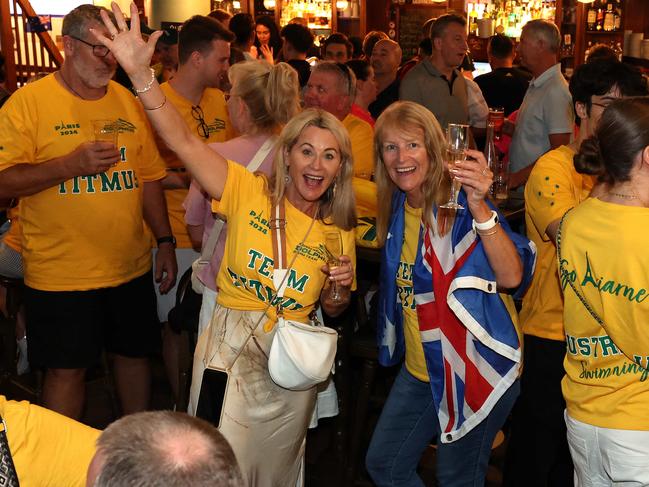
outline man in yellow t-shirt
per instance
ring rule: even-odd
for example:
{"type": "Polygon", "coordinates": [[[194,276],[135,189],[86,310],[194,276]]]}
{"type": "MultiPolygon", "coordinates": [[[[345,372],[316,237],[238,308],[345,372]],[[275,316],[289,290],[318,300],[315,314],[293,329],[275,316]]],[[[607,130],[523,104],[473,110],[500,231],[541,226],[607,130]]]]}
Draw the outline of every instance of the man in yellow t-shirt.
{"type": "MultiPolygon", "coordinates": [[[[211,17],[196,15],[185,22],[179,32],[179,67],[173,78],[160,85],[168,100],[176,107],[191,130],[207,143],[223,142],[232,137],[233,131],[228,115],[224,94],[217,88],[227,73],[230,51],[229,43],[235,36],[220,23],[211,17]]],[[[156,141],[167,168],[167,176],[162,181],[170,222],[177,246],[176,253],[179,275],[183,274],[200,255],[194,248],[200,249],[201,237],[193,243],[184,221],[185,211],[182,204],[186,197],[191,180],[182,163],[172,151],[167,148],[158,137],[156,141]]],[[[168,313],[175,304],[175,287],[166,295],[157,295],[158,317],[161,322],[167,322],[168,313]]]]}
{"type": "Polygon", "coordinates": [[[521,385],[521,394],[514,410],[511,433],[504,473],[504,486],[530,485],[569,486],[573,481],[573,469],[566,437],[566,429],[563,415],[566,406],[561,390],[561,381],[564,375],[563,361],[566,350],[563,322],[563,303],[557,269],[555,239],[559,223],[564,214],[588,197],[595,182],[593,177],[577,173],[573,164],[573,157],[582,142],[592,135],[605,107],[615,99],[641,93],[642,85],[641,75],[618,61],[582,65],[574,73],[570,85],[575,111],[580,122],[578,139],[567,146],[561,146],[545,154],[536,162],[525,187],[526,219],[527,234],[537,247],[538,257],[533,281],[524,298],[520,315],[524,336],[524,361],[521,385]]]}
{"type": "Polygon", "coordinates": [[[155,318],[155,293],[152,285],[150,243],[144,224],[145,219],[159,245],[155,273],[163,293],[172,287],[176,274],[176,263],[160,180],[166,175],[142,108],[127,90],[111,81],[117,62],[108,50],[94,41],[88,29],[107,35],[98,7],[83,4],[64,17],[62,30],[65,59],[60,71],[19,89],[0,112],[0,198],[21,197],[20,214],[23,229],[22,246],[26,283],[25,302],[30,363],[46,368],[43,387],[43,402],[46,407],[78,419],[84,406],[85,370],[100,359],[102,348],[114,354],[116,381],[124,413],[147,409],[150,386],[149,355],[156,351],[160,333],[155,318]],[[100,135],[117,133],[117,141],[96,141],[93,124],[101,118],[100,135]]]}
{"type": "Polygon", "coordinates": [[[329,112],[338,118],[349,132],[354,163],[354,176],[370,180],[374,170],[373,129],[368,123],[350,113],[355,94],[356,79],[352,71],[344,64],[327,61],[320,63],[313,68],[304,93],[305,108],[319,108],[329,112]]]}
{"type": "Polygon", "coordinates": [[[96,449],[95,443],[101,432],[57,413],[56,413],[25,401],[13,401],[0,394],[0,414],[6,425],[6,432],[8,444],[21,487],[82,487],[86,485],[86,472],[96,449]]]}

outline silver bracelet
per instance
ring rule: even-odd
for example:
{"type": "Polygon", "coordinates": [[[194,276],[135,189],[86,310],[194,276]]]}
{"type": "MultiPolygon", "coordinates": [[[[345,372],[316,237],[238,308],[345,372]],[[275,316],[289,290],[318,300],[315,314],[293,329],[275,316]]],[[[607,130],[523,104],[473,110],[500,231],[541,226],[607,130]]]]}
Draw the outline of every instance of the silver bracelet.
{"type": "Polygon", "coordinates": [[[141,94],[149,91],[152,87],[155,80],[155,70],[152,68],[150,68],[151,74],[151,78],[150,80],[144,88],[140,89],[134,88],[136,92],[136,93],[141,94]]]}

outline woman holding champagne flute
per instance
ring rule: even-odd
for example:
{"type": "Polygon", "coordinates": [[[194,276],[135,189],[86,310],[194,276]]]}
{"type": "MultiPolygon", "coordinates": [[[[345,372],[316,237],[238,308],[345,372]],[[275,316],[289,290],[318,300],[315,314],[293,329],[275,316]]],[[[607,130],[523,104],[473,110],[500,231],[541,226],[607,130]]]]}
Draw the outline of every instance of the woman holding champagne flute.
{"type": "Polygon", "coordinates": [[[521,362],[521,345],[516,327],[517,319],[512,297],[522,295],[531,279],[535,258],[534,246],[526,239],[512,231],[486,198],[493,178],[481,152],[465,149],[465,155],[458,157],[453,133],[446,139],[434,115],[422,106],[411,102],[397,102],[383,112],[375,126],[376,179],[379,193],[377,228],[378,238],[383,243],[378,327],[379,361],[385,366],[397,364],[405,357],[405,363],[396,379],[375,430],[367,455],[368,471],[377,486],[423,486],[416,470],[422,454],[432,440],[437,443],[437,475],[439,486],[483,486],[493,440],[515,402],[519,390],[518,376],[521,362]],[[456,202],[461,209],[445,209],[451,185],[449,171],[461,186],[456,202]]]}
{"type": "MultiPolygon", "coordinates": [[[[353,171],[349,138],[342,124],[333,116],[320,110],[305,110],[289,121],[280,134],[271,178],[251,173],[241,166],[225,159],[205,145],[189,130],[172,104],[168,103],[149,69],[149,61],[160,32],[153,34],[146,43],[140,35],[137,7],[131,5],[131,29],[114,1],[112,7],[117,22],[111,22],[105,11],[101,13],[109,38],[101,34],[103,29],[91,29],[98,41],[109,48],[131,79],[149,118],[160,136],[187,166],[203,189],[218,203],[218,211],[228,219],[228,231],[223,260],[217,279],[219,294],[211,324],[198,338],[194,364],[194,384],[200,384],[205,366],[231,369],[219,428],[233,448],[248,486],[295,486],[303,482],[302,469],[306,432],[315,402],[315,387],[305,391],[284,390],[273,382],[268,371],[267,359],[275,329],[276,306],[287,319],[307,322],[318,302],[328,315],[337,316],[348,306],[354,279],[354,241],[355,207],[351,180],[353,171]],[[273,278],[274,264],[273,236],[276,225],[283,225],[286,242],[286,260],[290,269],[283,296],[279,299],[273,278]],[[327,266],[328,254],[324,246],[326,232],[339,232],[342,244],[335,269],[327,266]],[[225,363],[226,352],[239,350],[243,351],[234,364],[225,363]],[[217,341],[224,346],[213,352],[209,345],[217,341]],[[286,212],[276,223],[274,209],[286,212]],[[334,296],[334,281],[339,297],[334,296]]],[[[195,411],[198,394],[193,388],[189,410],[195,411]]]]}

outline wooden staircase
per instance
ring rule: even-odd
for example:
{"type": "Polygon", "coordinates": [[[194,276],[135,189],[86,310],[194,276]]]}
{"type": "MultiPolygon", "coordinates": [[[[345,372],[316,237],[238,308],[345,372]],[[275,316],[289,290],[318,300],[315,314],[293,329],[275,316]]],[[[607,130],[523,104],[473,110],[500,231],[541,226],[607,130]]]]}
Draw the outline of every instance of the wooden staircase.
{"type": "Polygon", "coordinates": [[[5,59],[5,64],[7,76],[6,85],[10,92],[23,85],[33,76],[42,72],[52,72],[58,69],[63,62],[63,58],[54,41],[48,31],[37,32],[29,31],[38,29],[29,29],[30,18],[36,17],[36,13],[28,0],[0,0],[0,43],[5,59]]]}

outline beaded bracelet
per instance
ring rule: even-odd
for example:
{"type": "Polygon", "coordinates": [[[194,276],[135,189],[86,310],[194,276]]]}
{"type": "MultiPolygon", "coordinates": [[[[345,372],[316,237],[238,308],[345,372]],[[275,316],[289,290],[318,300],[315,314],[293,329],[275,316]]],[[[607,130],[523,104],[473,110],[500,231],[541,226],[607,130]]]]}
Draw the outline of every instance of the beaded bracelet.
{"type": "Polygon", "coordinates": [[[151,78],[150,80],[144,88],[140,89],[134,88],[136,92],[136,93],[141,94],[149,91],[152,87],[155,80],[155,70],[152,68],[150,68],[151,74],[151,78]]]}

